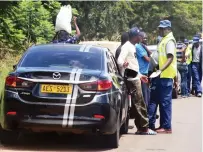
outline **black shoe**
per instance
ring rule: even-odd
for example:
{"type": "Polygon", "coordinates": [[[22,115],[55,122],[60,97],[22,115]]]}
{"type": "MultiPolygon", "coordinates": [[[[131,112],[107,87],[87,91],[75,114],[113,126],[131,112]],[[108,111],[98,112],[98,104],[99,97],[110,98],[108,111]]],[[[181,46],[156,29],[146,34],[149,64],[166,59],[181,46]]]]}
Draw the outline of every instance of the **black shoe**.
{"type": "Polygon", "coordinates": [[[191,93],[193,95],[195,95],[195,90],[192,90],[191,93]]]}
{"type": "Polygon", "coordinates": [[[159,119],[159,115],[156,115],[156,119],[159,119]]]}

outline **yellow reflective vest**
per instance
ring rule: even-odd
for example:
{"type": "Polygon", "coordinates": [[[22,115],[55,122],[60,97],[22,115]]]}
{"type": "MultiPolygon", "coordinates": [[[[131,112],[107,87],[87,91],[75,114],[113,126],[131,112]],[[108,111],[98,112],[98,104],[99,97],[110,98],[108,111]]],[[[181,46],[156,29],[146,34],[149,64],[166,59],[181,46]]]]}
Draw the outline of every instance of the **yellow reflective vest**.
{"type": "Polygon", "coordinates": [[[192,61],[192,45],[188,45],[187,49],[186,50],[186,54],[187,58],[186,63],[189,65],[192,61]]]}
{"type": "MultiPolygon", "coordinates": [[[[162,39],[158,46],[159,62],[159,69],[160,69],[164,66],[167,61],[167,57],[166,48],[167,43],[171,40],[174,41],[174,42],[176,46],[176,41],[174,37],[172,32],[171,31],[168,35],[163,38],[162,39]]],[[[160,77],[163,78],[171,78],[173,79],[177,74],[177,65],[176,52],[176,48],[174,51],[174,57],[172,62],[167,69],[166,69],[161,73],[160,77]]]]}

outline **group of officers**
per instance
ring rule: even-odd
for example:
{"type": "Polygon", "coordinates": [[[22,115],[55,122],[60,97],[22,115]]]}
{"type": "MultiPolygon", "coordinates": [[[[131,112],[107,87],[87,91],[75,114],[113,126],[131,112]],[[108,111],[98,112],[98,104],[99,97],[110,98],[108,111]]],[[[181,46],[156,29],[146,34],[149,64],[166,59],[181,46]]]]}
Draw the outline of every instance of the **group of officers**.
{"type": "Polygon", "coordinates": [[[202,42],[200,42],[201,35],[195,35],[191,44],[189,44],[189,42],[186,38],[183,43],[180,41],[177,45],[177,59],[178,71],[180,72],[181,78],[181,95],[183,98],[187,98],[188,97],[192,94],[198,96],[196,97],[201,97],[202,95],[202,89],[201,85],[202,77],[202,42]],[[191,81],[192,83],[192,88],[191,85],[191,81]]]}

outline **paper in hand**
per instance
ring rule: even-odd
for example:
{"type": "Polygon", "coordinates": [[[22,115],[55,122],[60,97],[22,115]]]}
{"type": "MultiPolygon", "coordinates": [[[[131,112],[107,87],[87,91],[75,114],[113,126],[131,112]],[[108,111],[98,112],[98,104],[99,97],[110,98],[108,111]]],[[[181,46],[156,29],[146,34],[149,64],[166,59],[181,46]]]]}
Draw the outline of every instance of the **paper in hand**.
{"type": "Polygon", "coordinates": [[[158,77],[161,73],[161,71],[155,71],[157,72],[153,72],[150,76],[150,78],[153,78],[158,77]]]}

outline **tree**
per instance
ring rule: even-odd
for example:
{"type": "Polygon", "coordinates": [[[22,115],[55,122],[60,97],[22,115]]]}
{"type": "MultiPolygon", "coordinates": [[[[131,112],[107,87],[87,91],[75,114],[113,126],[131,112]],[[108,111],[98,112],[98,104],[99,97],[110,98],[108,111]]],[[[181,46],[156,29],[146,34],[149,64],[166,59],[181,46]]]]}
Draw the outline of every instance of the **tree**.
{"type": "Polygon", "coordinates": [[[24,40],[24,44],[28,47],[34,43],[45,43],[49,42],[53,38],[54,32],[54,27],[52,23],[52,18],[51,14],[48,10],[44,8],[41,1],[35,1],[37,2],[31,1],[20,1],[18,7],[16,7],[16,18],[17,28],[23,30],[23,34],[26,35],[26,39],[24,40]]]}

